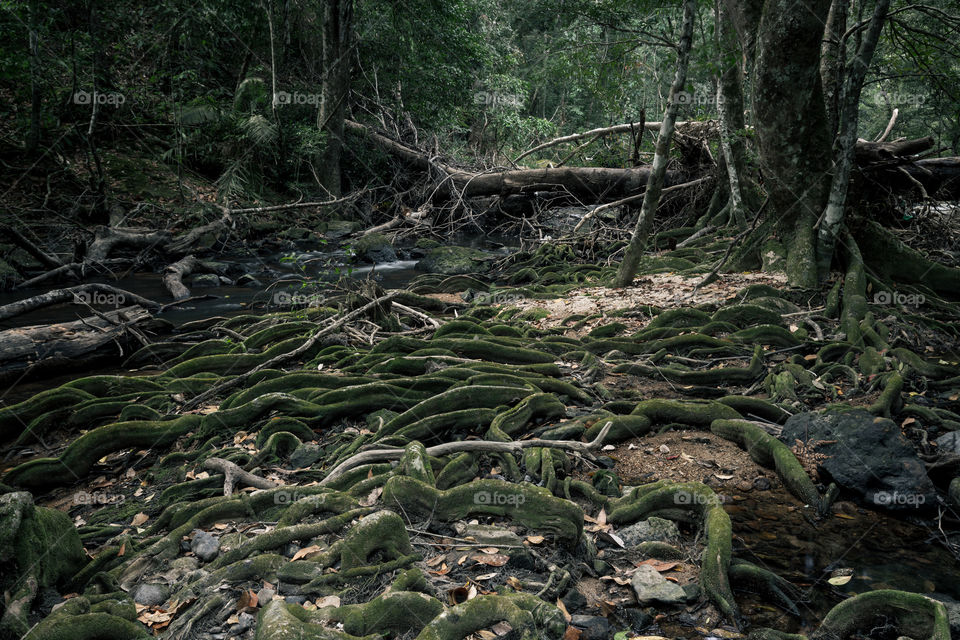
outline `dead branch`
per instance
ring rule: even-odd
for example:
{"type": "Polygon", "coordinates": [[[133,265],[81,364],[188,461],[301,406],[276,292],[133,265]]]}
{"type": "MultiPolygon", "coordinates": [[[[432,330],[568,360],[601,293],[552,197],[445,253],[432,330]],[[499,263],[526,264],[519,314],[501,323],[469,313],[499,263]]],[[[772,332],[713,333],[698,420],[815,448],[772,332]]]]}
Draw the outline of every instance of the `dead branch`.
{"type": "Polygon", "coordinates": [[[204,468],[224,473],[224,496],[231,496],[235,485],[238,480],[250,486],[260,489],[271,489],[279,486],[277,483],[266,479],[244,470],[234,463],[221,458],[214,457],[207,459],[204,463],[204,468]]]}

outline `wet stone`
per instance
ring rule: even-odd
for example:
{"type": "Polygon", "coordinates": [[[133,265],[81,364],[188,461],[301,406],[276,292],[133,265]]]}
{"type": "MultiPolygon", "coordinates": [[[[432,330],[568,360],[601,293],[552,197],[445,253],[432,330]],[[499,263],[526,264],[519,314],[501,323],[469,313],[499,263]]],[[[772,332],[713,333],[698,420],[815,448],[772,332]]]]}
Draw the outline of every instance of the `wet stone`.
{"type": "Polygon", "coordinates": [[[219,542],[217,538],[204,531],[196,530],[191,542],[191,549],[196,556],[204,562],[208,562],[214,559],[219,553],[219,542]]]}
{"type": "Polygon", "coordinates": [[[634,574],[631,580],[631,584],[636,594],[638,602],[641,606],[657,603],[667,605],[681,605],[687,601],[687,596],[682,587],[665,579],[657,570],[648,565],[641,565],[634,574]]]}
{"type": "Polygon", "coordinates": [[[655,517],[651,517],[618,530],[617,534],[624,542],[625,546],[636,546],[643,542],[652,541],[659,541],[666,542],[679,539],[680,534],[677,526],[673,521],[655,517]]]}

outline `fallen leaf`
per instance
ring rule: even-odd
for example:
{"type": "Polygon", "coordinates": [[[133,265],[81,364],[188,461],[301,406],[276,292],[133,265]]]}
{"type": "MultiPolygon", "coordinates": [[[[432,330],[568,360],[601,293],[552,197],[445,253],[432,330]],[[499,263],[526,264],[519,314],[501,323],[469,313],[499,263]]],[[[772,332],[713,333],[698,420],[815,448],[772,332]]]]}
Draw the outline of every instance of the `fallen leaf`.
{"type": "Polygon", "coordinates": [[[482,553],[489,554],[494,554],[498,553],[499,549],[496,547],[484,547],[479,549],[482,553]]]}
{"type": "Polygon", "coordinates": [[[828,581],[831,585],[837,586],[841,586],[846,584],[850,582],[853,576],[851,575],[842,575],[829,578],[828,581]]]}
{"type": "Polygon", "coordinates": [[[559,597],[556,602],[556,605],[563,615],[565,621],[569,623],[572,619],[571,615],[566,608],[564,604],[559,597]]]}
{"type": "Polygon", "coordinates": [[[252,590],[244,590],[239,598],[235,608],[239,612],[248,612],[254,610],[258,605],[258,595],[252,590]]]}
{"type": "Polygon", "coordinates": [[[502,554],[475,554],[471,558],[478,563],[489,566],[498,567],[505,565],[509,560],[509,556],[502,554]]]}
{"type": "Polygon", "coordinates": [[[383,487],[376,487],[365,497],[359,500],[359,505],[363,507],[369,507],[376,503],[377,499],[379,498],[383,491],[383,487]]]}
{"type": "Polygon", "coordinates": [[[578,640],[581,638],[582,632],[581,630],[577,628],[572,626],[568,626],[563,636],[563,640],[578,640]]]}
{"type": "Polygon", "coordinates": [[[134,516],[131,522],[132,526],[138,527],[143,524],[149,520],[149,516],[142,511],[134,516]]]}
{"type": "Polygon", "coordinates": [[[324,550],[320,546],[312,545],[301,549],[294,554],[292,561],[295,561],[306,558],[308,559],[319,553],[320,553],[324,550]]]}
{"type": "Polygon", "coordinates": [[[513,576],[509,576],[506,581],[507,585],[517,591],[522,591],[523,586],[520,580],[513,576]]]}
{"type": "Polygon", "coordinates": [[[438,570],[431,570],[427,572],[431,574],[440,576],[445,575],[450,572],[450,568],[444,562],[438,570]]]}
{"type": "Polygon", "coordinates": [[[428,566],[434,567],[440,564],[445,560],[446,556],[445,554],[441,554],[433,557],[425,561],[428,566]]]}
{"type": "Polygon", "coordinates": [[[545,541],[545,537],[538,535],[532,535],[526,537],[526,541],[532,544],[540,544],[545,541]]]}
{"type": "Polygon", "coordinates": [[[493,573],[484,574],[474,577],[473,580],[478,581],[483,581],[496,578],[499,574],[495,572],[493,573]]]}

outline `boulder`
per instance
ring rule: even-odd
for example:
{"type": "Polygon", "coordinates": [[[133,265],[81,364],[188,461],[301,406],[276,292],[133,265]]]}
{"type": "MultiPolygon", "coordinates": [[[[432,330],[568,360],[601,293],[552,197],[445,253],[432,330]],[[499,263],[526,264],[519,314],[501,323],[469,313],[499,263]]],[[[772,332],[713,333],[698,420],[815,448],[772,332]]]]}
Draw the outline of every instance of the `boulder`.
{"type": "Polygon", "coordinates": [[[359,238],[354,244],[353,248],[356,255],[360,260],[371,263],[381,263],[397,261],[397,254],[389,239],[382,234],[374,233],[359,238]]]}
{"type": "Polygon", "coordinates": [[[896,511],[912,511],[933,507],[936,503],[936,490],[912,444],[903,437],[897,424],[888,419],[877,417],[862,409],[854,410],[796,414],[786,421],[780,438],[791,447],[798,440],[811,444],[823,443],[816,447],[816,451],[828,457],[820,463],[820,470],[839,486],[859,496],[868,504],[896,511]]]}
{"type": "Polygon", "coordinates": [[[643,607],[654,604],[671,605],[683,605],[687,600],[687,594],[681,586],[667,580],[655,569],[649,565],[641,565],[633,575],[631,579],[631,585],[636,593],[638,604],[643,607]]]}
{"type": "Polygon", "coordinates": [[[626,546],[636,546],[643,542],[653,541],[668,542],[677,540],[680,536],[677,525],[672,521],[656,517],[651,517],[618,530],[617,534],[623,541],[626,546]]]}
{"type": "Polygon", "coordinates": [[[432,273],[447,275],[472,274],[483,270],[482,262],[493,259],[493,257],[481,251],[467,247],[451,246],[449,247],[440,247],[430,250],[425,257],[417,263],[417,268],[432,273]]]}

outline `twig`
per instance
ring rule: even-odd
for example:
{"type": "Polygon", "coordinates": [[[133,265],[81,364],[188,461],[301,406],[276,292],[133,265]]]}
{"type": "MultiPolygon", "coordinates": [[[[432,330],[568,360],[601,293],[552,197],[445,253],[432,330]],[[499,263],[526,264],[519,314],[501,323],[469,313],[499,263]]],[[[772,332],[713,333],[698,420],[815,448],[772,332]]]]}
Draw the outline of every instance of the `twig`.
{"type": "Polygon", "coordinates": [[[268,480],[244,470],[234,463],[221,458],[214,457],[207,459],[204,463],[204,467],[208,469],[217,471],[224,474],[224,496],[231,496],[237,480],[240,480],[250,486],[260,489],[271,489],[279,486],[278,483],[268,480]]]}

